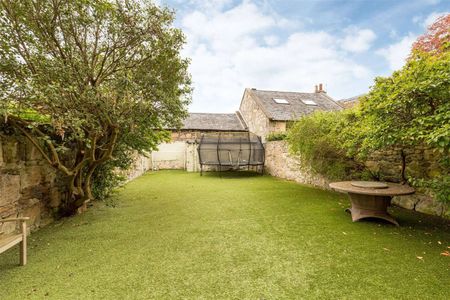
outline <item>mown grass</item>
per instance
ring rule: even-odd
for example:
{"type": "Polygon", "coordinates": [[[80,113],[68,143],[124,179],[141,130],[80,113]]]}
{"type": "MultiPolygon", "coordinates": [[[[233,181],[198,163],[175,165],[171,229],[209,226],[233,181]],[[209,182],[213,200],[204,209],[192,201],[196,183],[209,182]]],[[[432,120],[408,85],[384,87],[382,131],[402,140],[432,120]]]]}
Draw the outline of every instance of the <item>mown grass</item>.
{"type": "Polygon", "coordinates": [[[450,258],[440,255],[450,244],[449,224],[437,219],[399,209],[391,211],[402,225],[398,228],[385,223],[369,222],[352,223],[349,215],[344,212],[348,202],[343,194],[329,192],[265,176],[249,176],[245,173],[230,173],[221,178],[212,173],[202,177],[197,174],[174,171],[162,171],[148,174],[130,183],[114,199],[115,207],[100,205],[84,214],[57,222],[31,235],[29,249],[29,264],[24,267],[17,266],[18,256],[16,248],[0,255],[0,299],[200,299],[290,299],[294,298],[351,299],[450,299],[450,258]]]}

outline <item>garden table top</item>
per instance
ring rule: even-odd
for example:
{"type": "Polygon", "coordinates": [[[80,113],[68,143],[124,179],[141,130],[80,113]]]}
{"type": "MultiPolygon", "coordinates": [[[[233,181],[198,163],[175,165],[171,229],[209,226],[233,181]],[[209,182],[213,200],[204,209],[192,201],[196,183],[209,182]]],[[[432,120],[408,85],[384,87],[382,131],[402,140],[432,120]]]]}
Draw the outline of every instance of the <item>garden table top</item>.
{"type": "Polygon", "coordinates": [[[415,191],[415,189],[407,185],[398,184],[394,183],[387,183],[372,181],[345,181],[339,182],[330,183],[330,187],[335,190],[341,192],[357,194],[371,195],[378,196],[393,196],[413,194],[415,191]]]}
{"type": "Polygon", "coordinates": [[[376,218],[385,220],[397,226],[399,226],[398,222],[388,213],[387,209],[391,202],[392,196],[413,194],[416,191],[411,187],[407,185],[369,181],[344,181],[342,182],[335,182],[328,185],[333,189],[342,192],[347,193],[351,202],[351,208],[346,209],[346,211],[351,213],[353,222],[367,218],[376,218]]]}

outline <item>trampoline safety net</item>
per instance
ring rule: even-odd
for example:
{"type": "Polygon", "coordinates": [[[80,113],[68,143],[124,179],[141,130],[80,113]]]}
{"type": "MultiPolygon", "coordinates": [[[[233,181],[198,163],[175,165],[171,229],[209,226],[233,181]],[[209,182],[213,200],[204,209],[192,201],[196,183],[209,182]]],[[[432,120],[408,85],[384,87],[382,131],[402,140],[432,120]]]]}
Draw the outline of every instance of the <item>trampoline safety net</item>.
{"type": "Polygon", "coordinates": [[[201,175],[203,172],[203,166],[207,165],[212,166],[217,166],[221,172],[223,167],[228,168],[239,169],[247,165],[248,169],[252,167],[260,168],[263,173],[265,159],[264,148],[260,138],[255,134],[248,132],[221,132],[219,133],[206,133],[202,135],[198,148],[199,159],[201,168],[201,175]]]}

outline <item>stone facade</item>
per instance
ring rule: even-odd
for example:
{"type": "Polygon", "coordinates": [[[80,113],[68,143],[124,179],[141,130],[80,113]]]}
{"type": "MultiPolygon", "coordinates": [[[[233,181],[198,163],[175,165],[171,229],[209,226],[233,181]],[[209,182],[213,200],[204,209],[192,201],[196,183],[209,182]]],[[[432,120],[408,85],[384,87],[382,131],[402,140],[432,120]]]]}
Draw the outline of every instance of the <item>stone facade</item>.
{"type": "MultiPolygon", "coordinates": [[[[252,97],[249,93],[244,93],[242,101],[239,109],[242,116],[247,126],[249,131],[261,137],[262,141],[264,142],[267,135],[278,127],[282,127],[282,124],[277,124],[277,126],[271,125],[271,121],[267,117],[261,108],[252,97]]],[[[276,122],[278,123],[284,123],[282,122],[276,122]]]]}
{"type": "Polygon", "coordinates": [[[177,141],[191,142],[200,141],[201,137],[201,136],[203,132],[196,130],[182,130],[178,131],[173,131],[171,134],[171,140],[172,142],[177,141]]]}
{"type": "MultiPolygon", "coordinates": [[[[265,144],[266,154],[266,160],[265,165],[267,173],[273,176],[290,180],[305,184],[310,184],[325,189],[329,189],[329,180],[319,175],[315,175],[309,168],[301,163],[299,157],[294,156],[289,153],[288,146],[285,141],[272,141],[265,144]]],[[[373,154],[366,163],[368,167],[382,175],[382,180],[393,181],[400,181],[401,161],[398,149],[393,149],[383,152],[378,152],[373,154]]],[[[412,195],[394,197],[392,203],[401,207],[432,215],[445,216],[447,211],[443,204],[436,201],[428,195],[417,192],[412,195]]],[[[418,148],[418,149],[406,151],[407,155],[407,164],[412,165],[407,171],[412,173],[417,172],[427,172],[431,174],[435,170],[436,156],[431,150],[424,148],[418,148]]]]}
{"type": "MultiPolygon", "coordinates": [[[[24,138],[12,136],[0,135],[0,218],[18,217],[25,216],[31,218],[27,225],[33,230],[45,226],[54,220],[54,212],[64,198],[67,197],[67,186],[66,177],[50,166],[33,145],[24,138]]],[[[131,169],[123,174],[130,180],[141,175],[151,168],[151,159],[136,154],[134,163],[131,169]]],[[[0,223],[0,234],[14,231],[16,224],[9,222],[4,223],[0,223]]]]}
{"type": "Polygon", "coordinates": [[[270,120],[265,114],[261,108],[252,97],[249,93],[245,93],[240,107],[240,112],[247,126],[249,131],[261,137],[263,143],[265,143],[267,137],[270,133],[281,132],[286,132],[288,124],[288,121],[280,121],[270,120]]]}
{"type": "MultiPolygon", "coordinates": [[[[286,132],[287,128],[287,122],[285,121],[269,121],[269,133],[278,132],[286,132]]],[[[266,135],[267,137],[267,134],[266,135]]]]}
{"type": "Polygon", "coordinates": [[[286,92],[278,91],[267,91],[247,88],[244,92],[240,106],[239,111],[249,131],[254,133],[261,137],[262,141],[265,142],[268,135],[277,132],[286,132],[289,123],[318,110],[327,111],[331,111],[342,110],[342,107],[338,104],[321,89],[316,89],[315,93],[286,92]]]}

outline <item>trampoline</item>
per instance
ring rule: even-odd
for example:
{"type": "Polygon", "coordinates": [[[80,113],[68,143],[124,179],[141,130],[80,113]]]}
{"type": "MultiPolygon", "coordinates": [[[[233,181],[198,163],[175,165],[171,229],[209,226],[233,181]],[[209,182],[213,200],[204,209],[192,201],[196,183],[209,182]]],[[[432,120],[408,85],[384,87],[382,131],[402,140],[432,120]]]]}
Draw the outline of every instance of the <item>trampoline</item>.
{"type": "Polygon", "coordinates": [[[257,172],[260,171],[262,174],[264,170],[264,164],[265,158],[264,147],[259,136],[249,132],[221,132],[219,133],[206,133],[202,135],[198,148],[198,152],[201,172],[203,176],[203,166],[216,166],[220,172],[225,168],[238,170],[246,166],[248,170],[252,167],[255,167],[257,172]]]}

